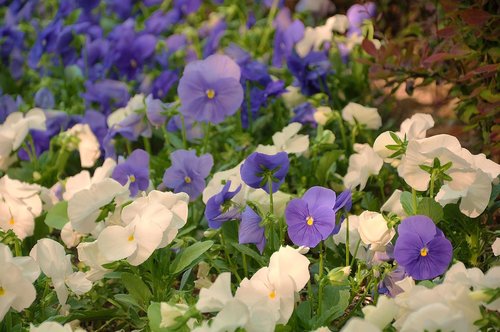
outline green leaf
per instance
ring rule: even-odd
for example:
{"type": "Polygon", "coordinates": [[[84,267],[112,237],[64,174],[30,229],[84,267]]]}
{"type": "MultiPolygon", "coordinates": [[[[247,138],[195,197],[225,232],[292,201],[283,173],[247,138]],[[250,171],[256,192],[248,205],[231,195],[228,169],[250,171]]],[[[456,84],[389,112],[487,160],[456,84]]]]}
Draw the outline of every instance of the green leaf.
{"type": "Polygon", "coordinates": [[[161,307],[160,303],[156,302],[152,302],[149,306],[147,311],[147,315],[149,320],[149,326],[152,332],[167,332],[170,330],[167,328],[160,328],[161,318],[161,313],[160,309],[161,307]]]}
{"type": "Polygon", "coordinates": [[[400,201],[406,214],[410,216],[415,214],[414,213],[412,199],[412,194],[409,192],[405,192],[407,191],[401,193],[400,201]]]}
{"type": "Polygon", "coordinates": [[[370,192],[366,192],[363,197],[361,201],[361,207],[366,210],[373,211],[379,211],[380,209],[380,203],[379,199],[370,192]]]}
{"type": "Polygon", "coordinates": [[[152,298],[152,294],[148,286],[144,283],[140,277],[134,274],[130,273],[122,273],[121,279],[125,287],[131,296],[139,303],[145,304],[149,303],[150,299],[152,298]]]}
{"type": "Polygon", "coordinates": [[[303,301],[305,302],[301,302],[295,311],[297,317],[302,327],[308,330],[312,329],[311,328],[311,303],[308,301],[303,301]]]}
{"type": "Polygon", "coordinates": [[[177,274],[183,271],[188,268],[204,253],[215,243],[212,241],[205,241],[203,242],[199,242],[194,244],[180,252],[175,259],[172,264],[169,271],[173,274],[177,274]]]}
{"type": "Polygon", "coordinates": [[[64,226],[69,220],[67,213],[68,203],[67,201],[61,201],[53,206],[48,212],[45,218],[45,224],[51,227],[56,229],[61,230],[64,226]]]}
{"type": "Polygon", "coordinates": [[[248,247],[247,246],[232,242],[231,244],[235,249],[241,253],[251,257],[252,258],[261,266],[267,265],[263,257],[259,254],[253,250],[248,247]]]}
{"type": "Polygon", "coordinates": [[[323,312],[320,317],[318,317],[315,325],[319,328],[320,327],[325,325],[329,325],[330,322],[342,316],[349,304],[350,294],[349,288],[344,286],[337,286],[327,285],[324,289],[323,299],[322,304],[323,312]]]}
{"type": "Polygon", "coordinates": [[[437,203],[434,199],[427,197],[423,197],[417,207],[417,214],[421,215],[425,215],[432,219],[435,223],[437,223],[441,220],[443,219],[443,215],[444,215],[443,209],[439,203],[437,203]]]}
{"type": "Polygon", "coordinates": [[[336,151],[330,151],[323,154],[319,161],[318,166],[316,169],[315,175],[319,182],[321,183],[325,183],[328,178],[328,177],[330,170],[335,163],[337,161],[341,154],[338,150],[334,150],[336,151]]]}

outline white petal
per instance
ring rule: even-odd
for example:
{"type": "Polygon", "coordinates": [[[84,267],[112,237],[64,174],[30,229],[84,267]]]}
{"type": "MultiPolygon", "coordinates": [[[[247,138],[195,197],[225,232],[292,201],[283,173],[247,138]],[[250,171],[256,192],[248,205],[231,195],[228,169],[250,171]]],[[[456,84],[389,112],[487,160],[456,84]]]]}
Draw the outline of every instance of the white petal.
{"type": "Polygon", "coordinates": [[[105,258],[111,261],[115,261],[129,257],[137,250],[137,242],[133,235],[133,229],[115,225],[113,226],[108,226],[100,233],[97,241],[99,250],[105,258]]]}
{"type": "Polygon", "coordinates": [[[201,288],[198,301],[196,304],[196,308],[203,313],[212,312],[216,312],[222,310],[230,300],[232,300],[233,296],[231,292],[231,275],[228,271],[220,274],[212,285],[208,288],[201,288]]]}

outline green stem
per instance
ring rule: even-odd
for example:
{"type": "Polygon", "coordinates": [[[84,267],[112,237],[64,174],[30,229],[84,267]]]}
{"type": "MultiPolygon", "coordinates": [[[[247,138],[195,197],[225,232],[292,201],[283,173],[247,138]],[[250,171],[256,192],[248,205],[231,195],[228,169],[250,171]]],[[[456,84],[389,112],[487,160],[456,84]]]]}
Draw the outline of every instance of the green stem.
{"type": "Polygon", "coordinates": [[[360,238],[357,242],[355,251],[353,257],[353,259],[351,263],[350,270],[352,271],[353,266],[356,258],[357,257],[357,253],[360,245],[361,240],[360,238]]]}
{"type": "Polygon", "coordinates": [[[273,21],[277,11],[277,7],[279,0],[274,0],[270,9],[269,15],[267,21],[267,26],[264,32],[263,36],[261,40],[258,48],[259,52],[262,52],[267,45],[267,41],[270,35],[273,28],[273,21]]]}
{"type": "Polygon", "coordinates": [[[149,156],[150,154],[151,156],[151,146],[149,140],[145,137],[143,137],[143,141],[145,149],[149,156]]]}
{"type": "Polygon", "coordinates": [[[350,266],[350,256],[349,235],[349,218],[346,218],[346,240],[345,244],[346,250],[346,265],[344,266],[350,266]]]}
{"type": "Polygon", "coordinates": [[[415,216],[417,213],[417,194],[416,190],[412,188],[412,201],[413,209],[415,216]]]}
{"type": "Polygon", "coordinates": [[[434,198],[434,194],[435,178],[435,170],[432,170],[430,178],[430,186],[429,193],[431,198],[434,198]]]}
{"type": "Polygon", "coordinates": [[[244,271],[244,277],[247,277],[248,275],[248,269],[246,255],[244,254],[242,254],[243,267],[244,271]]]}
{"type": "Polygon", "coordinates": [[[222,232],[220,234],[221,244],[223,248],[226,258],[233,273],[239,282],[242,280],[238,273],[236,268],[231,258],[227,249],[227,246],[225,242],[222,232]]]}
{"type": "Polygon", "coordinates": [[[182,125],[181,132],[183,144],[184,149],[187,149],[186,129],[184,116],[182,114],[180,115],[181,121],[181,127],[182,125]]]}
{"type": "Polygon", "coordinates": [[[207,121],[204,125],[204,137],[202,149],[203,153],[205,153],[209,150],[208,149],[210,134],[210,123],[208,122],[207,121]]]}
{"type": "Polygon", "coordinates": [[[345,150],[347,150],[348,147],[346,134],[345,129],[343,122],[342,116],[341,116],[340,112],[337,112],[337,116],[336,117],[339,127],[341,133],[341,137],[344,149],[345,150]]]}

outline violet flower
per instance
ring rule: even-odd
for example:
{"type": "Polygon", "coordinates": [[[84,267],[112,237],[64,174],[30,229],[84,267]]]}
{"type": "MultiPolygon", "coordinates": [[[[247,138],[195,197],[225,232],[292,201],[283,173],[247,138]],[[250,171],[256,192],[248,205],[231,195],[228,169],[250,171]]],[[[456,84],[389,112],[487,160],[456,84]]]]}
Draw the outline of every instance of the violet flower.
{"type": "Polygon", "coordinates": [[[271,180],[272,193],[276,192],[284,181],[289,168],[289,160],[286,152],[282,152],[272,155],[263,154],[263,153],[254,152],[246,158],[240,169],[241,177],[244,182],[249,186],[253,188],[263,188],[268,194],[270,187],[269,180],[271,180]]]}
{"type": "Polygon", "coordinates": [[[140,190],[143,191],[147,189],[149,185],[149,154],[145,151],[141,149],[135,149],[124,162],[118,164],[114,169],[111,177],[124,186],[129,180],[129,188],[131,196],[136,196],[140,190]]]}
{"type": "Polygon", "coordinates": [[[260,226],[262,219],[251,207],[247,206],[243,212],[241,216],[242,219],[239,228],[239,244],[246,244],[251,243],[256,245],[260,253],[262,254],[264,250],[266,244],[265,231],[264,227],[260,226]]]}
{"type": "Polygon", "coordinates": [[[210,122],[216,124],[220,123],[228,116],[235,114],[243,100],[243,89],[239,82],[240,78],[240,68],[234,61],[227,56],[216,54],[208,57],[204,60],[191,62],[186,67],[178,87],[178,94],[181,101],[180,111],[185,115],[196,119],[200,121],[210,122]]]}
{"type": "Polygon", "coordinates": [[[231,181],[228,181],[219,193],[211,197],[207,202],[205,212],[205,216],[208,221],[209,227],[215,229],[219,229],[224,222],[241,218],[241,214],[238,207],[234,206],[231,200],[241,189],[241,185],[237,187],[234,191],[228,191],[231,185],[231,181]]]}
{"type": "Polygon", "coordinates": [[[329,92],[326,81],[326,75],[331,72],[331,64],[326,53],[321,51],[318,52],[314,51],[310,51],[303,59],[295,52],[287,59],[288,67],[300,85],[301,91],[304,95],[309,96],[321,92],[329,94],[329,92]]]}
{"type": "Polygon", "coordinates": [[[171,155],[172,166],[166,170],[163,177],[163,184],[167,187],[173,189],[175,193],[184,192],[188,194],[191,201],[196,200],[201,194],[205,187],[205,178],[209,175],[213,165],[213,157],[209,154],[205,154],[200,157],[196,156],[196,152],[192,150],[176,150],[171,155]]]}
{"type": "Polygon", "coordinates": [[[276,28],[275,33],[273,47],[273,54],[272,65],[275,67],[281,67],[285,59],[291,55],[295,44],[303,38],[305,29],[303,23],[297,19],[292,22],[290,10],[285,7],[280,10],[274,22],[276,28]]]}
{"type": "Polygon", "coordinates": [[[397,229],[399,237],[396,241],[394,252],[394,256],[399,265],[403,266],[408,274],[415,280],[421,280],[432,279],[444,273],[451,261],[453,249],[450,241],[446,238],[441,230],[437,228],[433,221],[426,216],[420,215],[405,218],[397,229]]]}
{"type": "Polygon", "coordinates": [[[370,2],[363,4],[355,4],[350,7],[347,11],[346,15],[349,21],[349,27],[347,33],[347,37],[355,34],[361,35],[361,28],[364,21],[375,17],[376,13],[376,6],[374,2],[370,2]]]}
{"type": "Polygon", "coordinates": [[[306,102],[299,105],[293,109],[293,111],[295,115],[294,116],[290,121],[290,123],[294,122],[298,122],[304,125],[305,125],[309,124],[310,126],[315,128],[317,126],[317,122],[314,118],[314,114],[316,110],[312,104],[308,102],[306,102]]]}
{"type": "Polygon", "coordinates": [[[335,213],[334,209],[336,201],[336,195],[334,191],[323,187],[315,186],[306,191],[302,198],[293,199],[288,204],[285,210],[285,216],[288,227],[288,234],[293,243],[299,246],[316,247],[322,239],[324,240],[331,235],[335,225],[335,213]]]}
{"type": "Polygon", "coordinates": [[[48,88],[45,87],[41,87],[35,94],[35,106],[44,109],[53,109],[55,105],[55,101],[54,97],[52,93],[48,88]]]}

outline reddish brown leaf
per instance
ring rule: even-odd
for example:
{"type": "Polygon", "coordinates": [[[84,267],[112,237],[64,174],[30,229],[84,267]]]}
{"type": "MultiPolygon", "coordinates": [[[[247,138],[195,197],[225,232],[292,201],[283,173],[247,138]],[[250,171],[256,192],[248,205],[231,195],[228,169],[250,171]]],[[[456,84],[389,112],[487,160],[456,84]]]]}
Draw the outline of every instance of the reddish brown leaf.
{"type": "Polygon", "coordinates": [[[440,62],[445,60],[452,59],[456,57],[456,55],[450,53],[440,52],[441,53],[436,53],[423,60],[423,64],[427,65],[431,65],[437,62],[440,62]]]}
{"type": "Polygon", "coordinates": [[[500,65],[500,64],[489,64],[491,65],[487,65],[476,68],[476,69],[472,71],[477,74],[494,72],[497,71],[500,65]]]}
{"type": "Polygon", "coordinates": [[[460,11],[460,16],[465,23],[472,26],[477,26],[484,25],[488,20],[491,16],[489,13],[480,9],[474,8],[470,8],[472,9],[467,9],[461,12],[460,11]]]}
{"type": "Polygon", "coordinates": [[[456,35],[456,31],[457,32],[455,27],[448,27],[438,30],[437,34],[439,38],[445,38],[447,39],[452,37],[456,35]]]}
{"type": "Polygon", "coordinates": [[[377,55],[377,50],[375,46],[370,40],[366,39],[365,38],[362,42],[362,47],[365,51],[365,52],[374,57],[378,56],[377,55]]]}

